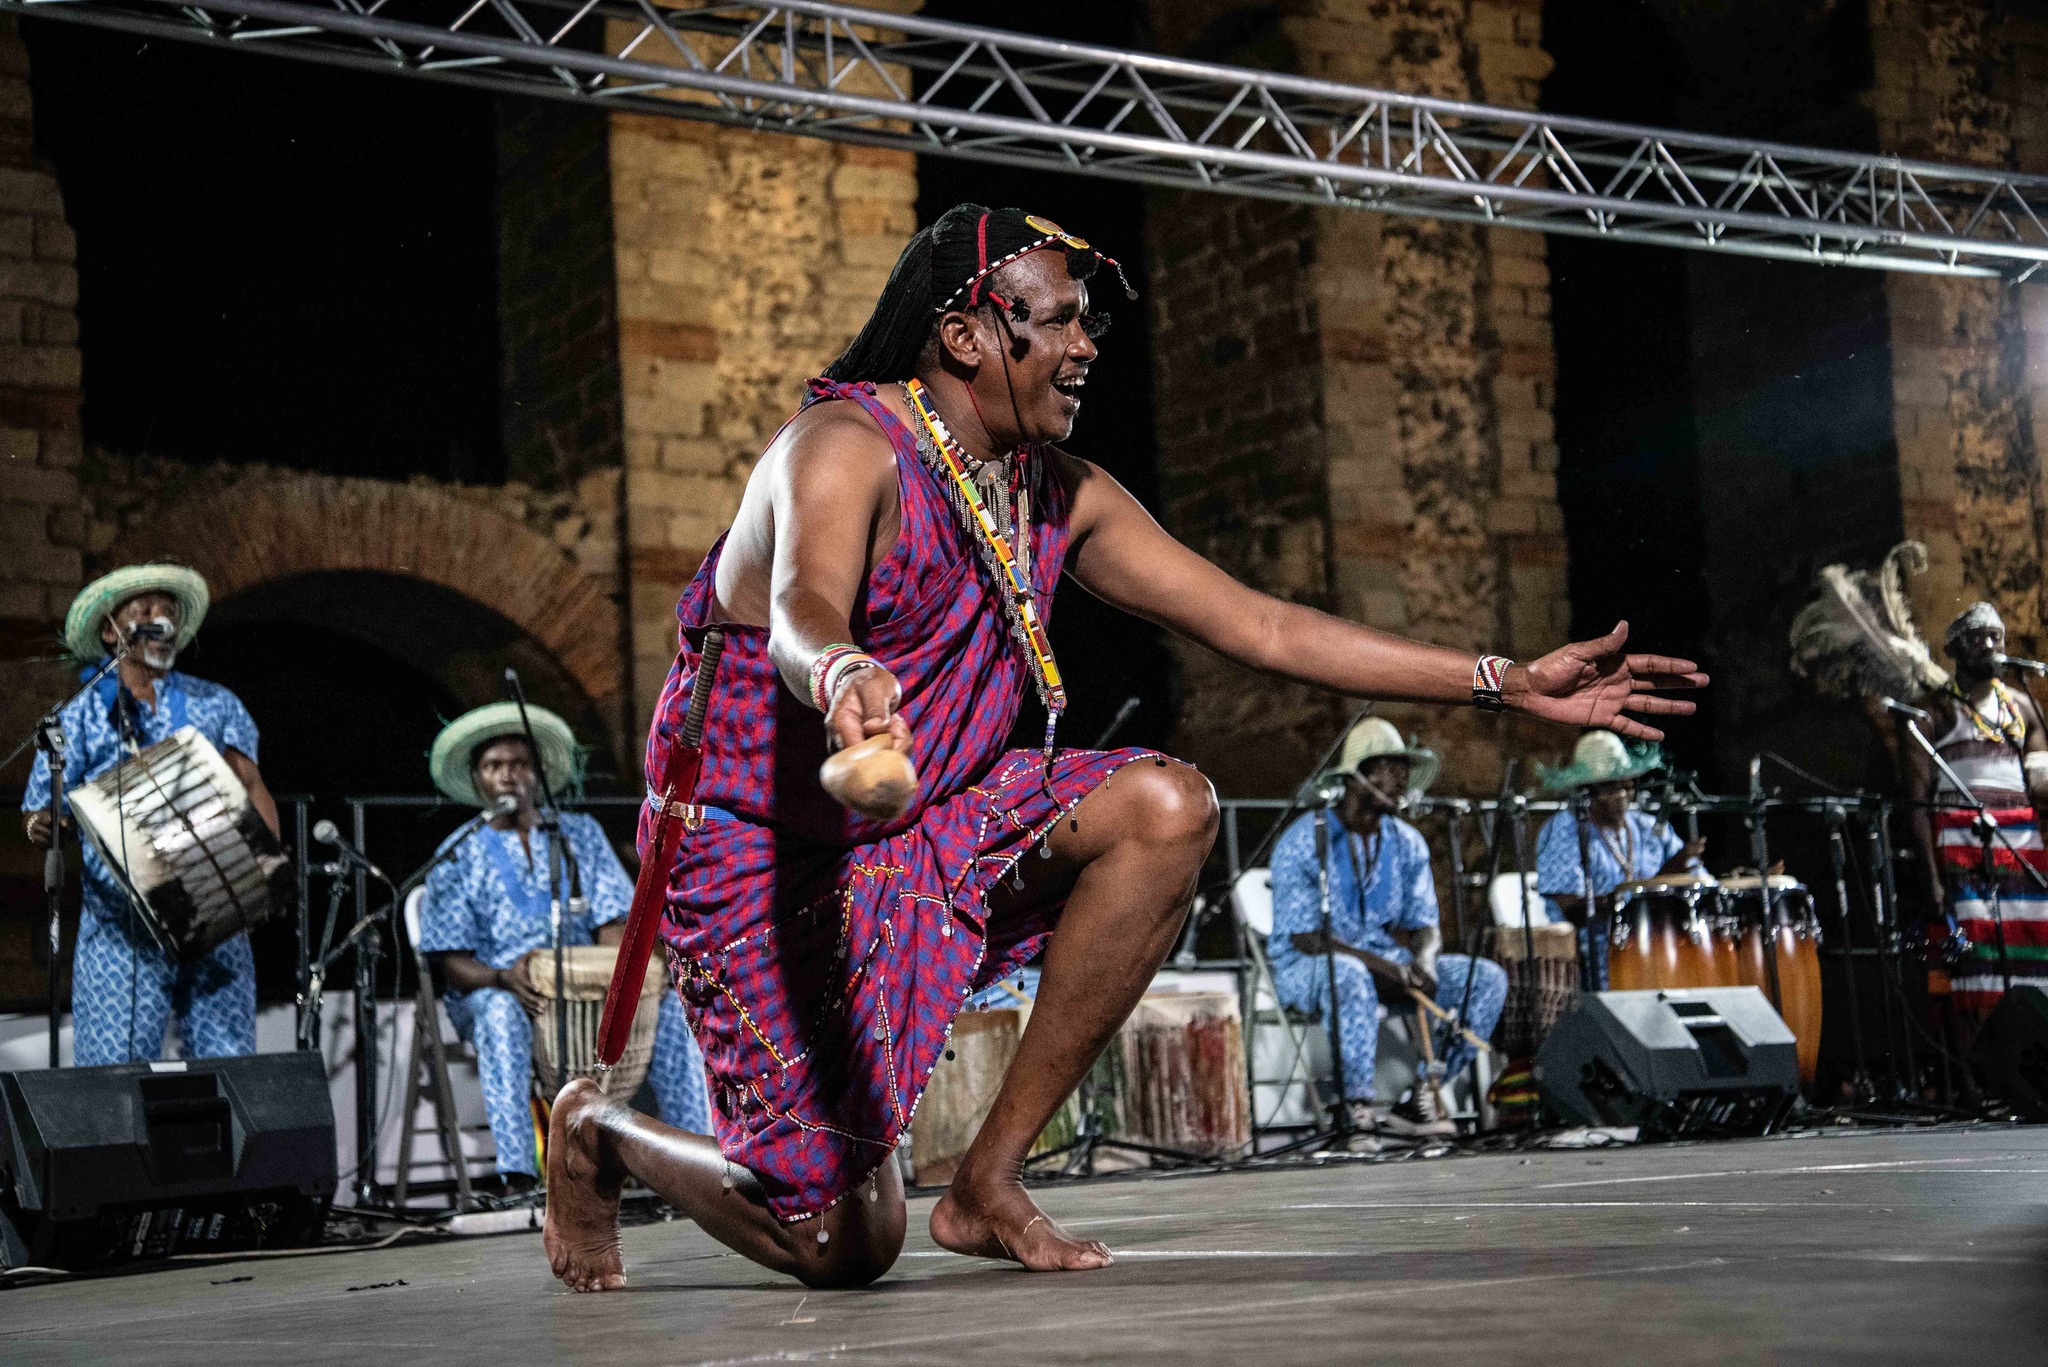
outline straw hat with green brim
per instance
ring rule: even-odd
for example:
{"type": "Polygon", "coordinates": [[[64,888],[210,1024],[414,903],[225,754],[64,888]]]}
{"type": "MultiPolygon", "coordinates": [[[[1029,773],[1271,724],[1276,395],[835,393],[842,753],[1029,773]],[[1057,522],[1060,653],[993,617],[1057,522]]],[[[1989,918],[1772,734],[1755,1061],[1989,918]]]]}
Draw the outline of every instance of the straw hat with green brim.
{"type": "Polygon", "coordinates": [[[165,593],[179,604],[177,650],[186,648],[196,635],[210,605],[210,594],[204,577],[188,567],[167,563],[149,563],[122,567],[92,582],[75,597],[66,616],[63,635],[66,648],[81,662],[95,662],[108,652],[100,634],[110,617],[125,603],[144,593],[165,593]]]}
{"type": "MultiPolygon", "coordinates": [[[[429,755],[430,773],[436,789],[456,802],[478,807],[488,805],[476,789],[472,773],[472,757],[480,746],[506,736],[525,738],[518,705],[509,701],[480,706],[448,723],[436,737],[429,755]]],[[[547,783],[559,797],[581,779],[581,754],[568,723],[547,708],[530,705],[526,709],[547,783]]]]}
{"type": "Polygon", "coordinates": [[[1422,747],[1412,738],[1405,742],[1393,723],[1375,717],[1362,720],[1347,733],[1335,763],[1322,777],[1326,779],[1355,773],[1361,766],[1375,759],[1393,758],[1407,760],[1411,766],[1407,790],[1417,793],[1426,792],[1441,773],[1441,758],[1435,751],[1422,747]]]}
{"type": "Polygon", "coordinates": [[[1584,733],[1575,745],[1572,763],[1554,769],[1538,765],[1539,788],[1548,793],[1561,793],[1587,786],[1627,781],[1666,767],[1661,748],[1653,743],[1630,746],[1614,732],[1599,730],[1584,733]]]}

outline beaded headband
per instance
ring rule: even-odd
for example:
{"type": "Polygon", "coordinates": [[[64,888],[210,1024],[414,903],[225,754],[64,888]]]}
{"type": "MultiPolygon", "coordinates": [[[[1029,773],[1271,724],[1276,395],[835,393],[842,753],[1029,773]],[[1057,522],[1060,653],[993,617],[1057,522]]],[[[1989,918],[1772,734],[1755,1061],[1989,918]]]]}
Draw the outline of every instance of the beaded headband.
{"type": "MultiPolygon", "coordinates": [[[[1059,243],[1071,254],[1091,256],[1099,262],[1106,262],[1115,269],[1128,299],[1137,300],[1138,294],[1128,281],[1119,262],[1094,248],[1085,240],[1067,233],[1051,222],[1034,216],[1026,216],[1025,223],[1042,236],[992,262],[988,259],[987,232],[990,213],[984,211],[977,224],[977,270],[934,310],[938,313],[951,312],[965,294],[965,307],[973,308],[980,302],[983,283],[995,272],[1026,255],[1059,243]]],[[[1011,308],[1011,302],[991,292],[987,296],[1003,308],[1011,308]]],[[[1094,272],[1091,268],[1085,275],[1077,274],[1076,278],[1085,279],[1094,272]]]]}

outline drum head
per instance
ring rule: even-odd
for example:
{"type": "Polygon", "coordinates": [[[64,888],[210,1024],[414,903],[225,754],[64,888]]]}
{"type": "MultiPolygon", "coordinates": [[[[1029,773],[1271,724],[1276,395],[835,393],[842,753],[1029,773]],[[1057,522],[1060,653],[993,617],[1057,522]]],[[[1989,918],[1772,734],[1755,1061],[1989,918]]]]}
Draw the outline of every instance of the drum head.
{"type": "MultiPolygon", "coordinates": [[[[1720,879],[1720,887],[1731,893],[1756,893],[1762,885],[1760,878],[1752,871],[1728,875],[1720,879]]],[[[1798,879],[1788,874],[1777,873],[1770,876],[1770,889],[1777,892],[1805,889],[1805,885],[1798,879]]]]}

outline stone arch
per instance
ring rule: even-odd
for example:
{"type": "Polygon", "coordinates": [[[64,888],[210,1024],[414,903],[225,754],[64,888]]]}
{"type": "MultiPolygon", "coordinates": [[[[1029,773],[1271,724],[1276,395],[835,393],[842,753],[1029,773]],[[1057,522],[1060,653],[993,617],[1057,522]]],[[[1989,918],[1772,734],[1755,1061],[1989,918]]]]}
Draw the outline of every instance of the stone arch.
{"type": "Polygon", "coordinates": [[[620,609],[557,543],[486,501],[501,491],[444,488],[420,481],[403,484],[284,470],[213,467],[181,479],[117,536],[102,558],[108,566],[161,557],[186,563],[205,575],[218,602],[265,583],[325,571],[363,570],[418,577],[459,593],[497,612],[542,645],[600,709],[616,710],[623,682],[620,609]]]}

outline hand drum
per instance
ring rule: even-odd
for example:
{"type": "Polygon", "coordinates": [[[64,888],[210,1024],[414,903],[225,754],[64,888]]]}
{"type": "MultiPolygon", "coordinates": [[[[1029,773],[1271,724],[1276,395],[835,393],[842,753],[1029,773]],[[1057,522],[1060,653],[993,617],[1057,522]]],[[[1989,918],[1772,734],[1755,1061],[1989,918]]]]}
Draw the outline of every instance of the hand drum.
{"type": "Polygon", "coordinates": [[[909,758],[892,747],[890,735],[877,735],[830,755],[821,766],[819,779],[826,792],[841,804],[862,815],[876,820],[891,821],[905,814],[916,797],[918,776],[909,758]]]}

